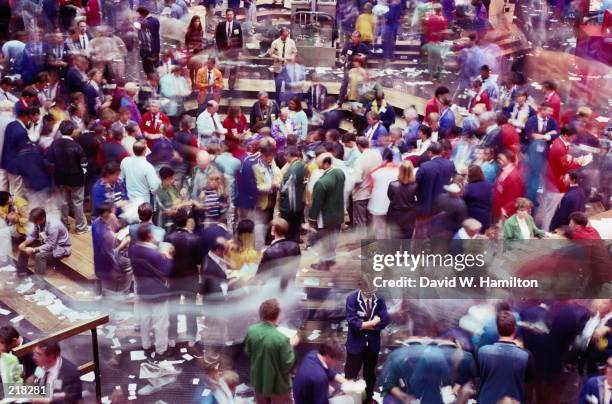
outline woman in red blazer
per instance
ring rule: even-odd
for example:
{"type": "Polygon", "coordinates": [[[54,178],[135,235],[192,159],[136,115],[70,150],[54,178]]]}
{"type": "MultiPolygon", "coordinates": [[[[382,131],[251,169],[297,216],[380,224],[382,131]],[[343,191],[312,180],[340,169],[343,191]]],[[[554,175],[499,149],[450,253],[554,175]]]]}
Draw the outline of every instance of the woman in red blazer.
{"type": "Polygon", "coordinates": [[[232,136],[237,138],[241,138],[242,136],[249,128],[247,120],[245,116],[241,111],[239,105],[232,105],[228,108],[228,112],[227,116],[222,123],[222,126],[226,129],[229,136],[232,136]]]}
{"type": "Polygon", "coordinates": [[[499,154],[498,161],[501,169],[493,190],[493,216],[496,220],[500,218],[506,218],[514,214],[516,208],[515,203],[517,198],[522,197],[524,192],[524,186],[520,171],[515,165],[515,156],[511,151],[506,151],[499,154]]]}

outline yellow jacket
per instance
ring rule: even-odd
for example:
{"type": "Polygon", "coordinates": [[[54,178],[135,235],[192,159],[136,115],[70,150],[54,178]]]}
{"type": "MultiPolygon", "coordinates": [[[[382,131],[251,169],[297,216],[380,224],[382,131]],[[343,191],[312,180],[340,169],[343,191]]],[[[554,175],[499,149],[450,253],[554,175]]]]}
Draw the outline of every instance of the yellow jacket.
{"type": "Polygon", "coordinates": [[[365,42],[370,42],[370,43],[374,41],[374,36],[376,20],[375,16],[372,14],[364,13],[359,15],[356,21],[355,26],[355,30],[360,32],[362,41],[365,42]]]}
{"type": "Polygon", "coordinates": [[[12,196],[12,202],[4,206],[0,206],[0,218],[5,220],[10,212],[13,211],[17,216],[18,221],[15,225],[15,231],[22,235],[27,235],[28,211],[28,204],[26,200],[18,196],[12,196]]]}

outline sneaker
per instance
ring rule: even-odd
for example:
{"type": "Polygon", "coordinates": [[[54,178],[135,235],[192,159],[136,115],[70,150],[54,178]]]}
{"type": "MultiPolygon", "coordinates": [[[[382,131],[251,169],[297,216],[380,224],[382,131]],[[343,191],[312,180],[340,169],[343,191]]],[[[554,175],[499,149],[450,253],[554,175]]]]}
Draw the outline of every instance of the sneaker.
{"type": "Polygon", "coordinates": [[[77,230],[76,230],[75,234],[78,235],[86,234],[91,232],[91,227],[89,224],[85,229],[77,230]]]}

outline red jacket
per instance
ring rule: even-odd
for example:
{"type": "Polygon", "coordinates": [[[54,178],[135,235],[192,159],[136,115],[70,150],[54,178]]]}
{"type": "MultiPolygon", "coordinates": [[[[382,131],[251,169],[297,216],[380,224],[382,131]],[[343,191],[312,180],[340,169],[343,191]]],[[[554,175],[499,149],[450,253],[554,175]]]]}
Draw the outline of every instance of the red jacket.
{"type": "Polygon", "coordinates": [[[563,183],[563,178],[568,171],[581,167],[579,163],[574,160],[572,156],[568,154],[569,147],[564,144],[561,138],[557,138],[553,142],[550,148],[548,156],[548,163],[546,177],[547,185],[561,193],[567,192],[568,187],[563,183]]]}
{"type": "Polygon", "coordinates": [[[502,141],[504,150],[508,150],[512,151],[517,155],[520,151],[520,142],[519,133],[513,125],[506,123],[501,128],[502,141]]]}
{"type": "Polygon", "coordinates": [[[549,103],[550,103],[553,110],[553,114],[552,115],[557,122],[559,122],[560,121],[561,99],[559,95],[556,91],[553,91],[545,96],[545,101],[549,103]]]}
{"type": "Polygon", "coordinates": [[[238,137],[248,130],[249,126],[246,118],[244,114],[240,114],[239,118],[239,122],[237,123],[229,117],[227,117],[223,120],[222,125],[228,132],[227,136],[232,136],[232,129],[236,129],[238,137]]]}
{"type": "Polygon", "coordinates": [[[492,104],[487,92],[483,89],[482,92],[471,99],[469,107],[469,112],[471,113],[472,112],[474,107],[478,104],[484,104],[488,112],[492,110],[492,104]]]}
{"type": "Polygon", "coordinates": [[[156,135],[162,133],[162,125],[164,133],[165,132],[172,127],[169,119],[163,112],[158,112],[154,118],[153,114],[150,112],[146,112],[142,117],[140,126],[144,136],[147,142],[147,146],[152,149],[156,139],[148,138],[150,137],[146,135],[156,135]]]}
{"type": "Polygon", "coordinates": [[[448,29],[448,23],[445,17],[433,14],[426,17],[423,23],[423,29],[426,43],[433,42],[440,42],[442,39],[442,32],[448,29]]]}
{"type": "Polygon", "coordinates": [[[426,120],[428,116],[431,112],[440,113],[440,108],[437,99],[434,97],[427,102],[425,109],[425,114],[424,116],[426,120]]]}
{"type": "Polygon", "coordinates": [[[601,236],[600,235],[596,229],[590,226],[586,226],[579,230],[574,230],[572,233],[572,239],[575,240],[600,240],[601,236]]]}
{"type": "Polygon", "coordinates": [[[493,216],[497,218],[501,217],[501,212],[502,208],[505,210],[508,217],[515,213],[516,207],[515,208],[516,199],[523,196],[524,188],[523,181],[518,169],[515,167],[502,181],[501,178],[502,172],[496,181],[493,192],[493,216]]]}

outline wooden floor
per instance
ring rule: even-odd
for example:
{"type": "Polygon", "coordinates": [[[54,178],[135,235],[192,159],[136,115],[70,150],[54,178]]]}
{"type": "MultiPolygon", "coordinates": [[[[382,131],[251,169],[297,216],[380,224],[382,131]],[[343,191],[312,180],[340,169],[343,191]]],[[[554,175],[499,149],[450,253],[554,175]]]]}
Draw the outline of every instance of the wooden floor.
{"type": "Polygon", "coordinates": [[[70,234],[70,238],[72,243],[72,254],[66,258],[62,259],[62,263],[87,280],[92,281],[96,279],[94,270],[93,255],[93,246],[91,234],[90,232],[82,234],[70,234]]]}

